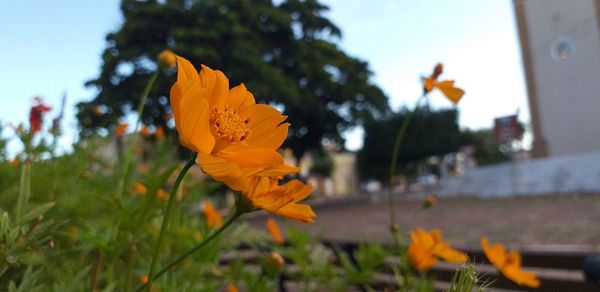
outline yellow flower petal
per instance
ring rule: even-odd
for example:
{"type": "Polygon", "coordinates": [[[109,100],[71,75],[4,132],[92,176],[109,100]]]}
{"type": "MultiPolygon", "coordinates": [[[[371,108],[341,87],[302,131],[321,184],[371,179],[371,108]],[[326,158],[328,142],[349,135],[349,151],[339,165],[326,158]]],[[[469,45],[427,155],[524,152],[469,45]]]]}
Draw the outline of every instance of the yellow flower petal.
{"type": "Polygon", "coordinates": [[[269,217],[267,221],[267,230],[276,244],[281,245],[285,244],[285,240],[282,235],[279,227],[277,223],[273,218],[269,217]]]}
{"type": "Polygon", "coordinates": [[[446,80],[448,81],[442,81],[437,83],[436,86],[449,100],[455,104],[459,104],[458,103],[465,93],[462,89],[454,87],[454,81],[450,80],[446,80]]]}

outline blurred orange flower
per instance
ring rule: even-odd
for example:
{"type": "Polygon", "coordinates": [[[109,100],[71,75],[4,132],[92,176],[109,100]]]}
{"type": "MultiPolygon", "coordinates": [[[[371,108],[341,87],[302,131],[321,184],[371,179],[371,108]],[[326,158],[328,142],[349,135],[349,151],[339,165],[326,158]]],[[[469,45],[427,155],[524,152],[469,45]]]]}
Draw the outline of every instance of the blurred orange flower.
{"type": "Polygon", "coordinates": [[[268,212],[306,223],[314,223],[314,218],[316,215],[310,206],[305,204],[296,204],[308,197],[312,191],[312,186],[303,183],[296,179],[290,181],[282,185],[278,185],[278,178],[274,177],[266,177],[256,176],[250,179],[249,187],[241,193],[249,200],[255,208],[263,209],[268,212]]]}
{"type": "Polygon", "coordinates": [[[104,112],[103,107],[99,106],[95,106],[94,109],[94,113],[98,116],[100,116],[104,114],[104,112]]]}
{"type": "Polygon", "coordinates": [[[533,288],[538,288],[541,284],[535,273],[521,270],[521,256],[518,252],[513,250],[507,252],[504,246],[498,243],[490,244],[487,237],[483,237],[481,240],[481,245],[484,252],[489,261],[505,276],[512,281],[522,286],[527,286],[533,288]]]}
{"type": "Polygon", "coordinates": [[[172,68],[176,66],[177,59],[176,58],[177,56],[170,50],[166,49],[161,52],[158,57],[159,63],[163,68],[168,69],[172,68]]]}
{"type": "Polygon", "coordinates": [[[141,276],[140,276],[139,280],[140,284],[144,285],[144,284],[148,283],[149,277],[147,275],[143,275],[141,276]]]}
{"type": "Polygon", "coordinates": [[[438,81],[438,77],[443,71],[443,65],[439,62],[434,69],[434,71],[431,76],[423,78],[424,88],[424,92],[429,93],[435,88],[439,89],[449,100],[455,104],[459,104],[458,103],[465,93],[463,90],[454,86],[454,81],[450,80],[438,81]]]}
{"type": "Polygon", "coordinates": [[[133,186],[133,190],[129,192],[133,195],[138,194],[142,196],[146,195],[147,193],[147,188],[140,182],[134,182],[133,186]]]}
{"type": "Polygon", "coordinates": [[[237,287],[233,284],[231,284],[231,283],[227,285],[226,290],[228,292],[238,292],[238,291],[237,287]]]}
{"type": "Polygon", "coordinates": [[[164,189],[160,188],[159,188],[156,193],[156,196],[160,199],[166,201],[168,200],[169,194],[164,189]]]}
{"type": "Polygon", "coordinates": [[[410,231],[411,242],[408,248],[409,259],[414,268],[420,271],[424,271],[429,269],[435,265],[439,259],[440,259],[453,263],[465,263],[468,259],[467,255],[450,247],[448,243],[442,240],[442,234],[440,230],[434,229],[430,233],[419,227],[414,231],[410,231]]]}
{"type": "Polygon", "coordinates": [[[19,160],[15,158],[16,159],[12,159],[10,162],[10,166],[14,168],[18,167],[20,165],[20,161],[19,160]]]}
{"type": "Polygon", "coordinates": [[[223,224],[223,218],[219,212],[215,209],[211,202],[207,200],[203,204],[202,209],[205,214],[207,221],[208,226],[211,228],[218,228],[222,226],[223,224]]]}
{"type": "Polygon", "coordinates": [[[154,134],[157,140],[162,140],[164,138],[165,134],[164,130],[162,126],[158,125],[159,126],[156,126],[155,132],[154,134]]]}
{"type": "Polygon", "coordinates": [[[127,129],[128,129],[129,125],[125,123],[121,123],[116,126],[114,134],[117,137],[121,137],[125,134],[127,129]]]}
{"type": "Polygon", "coordinates": [[[437,198],[433,195],[428,195],[424,200],[422,204],[422,208],[427,209],[432,207],[436,205],[437,203],[437,198]]]}
{"type": "Polygon", "coordinates": [[[275,219],[269,217],[267,221],[266,227],[268,232],[271,236],[275,243],[279,245],[283,245],[285,242],[285,240],[275,219]]]}
{"type": "Polygon", "coordinates": [[[231,188],[238,191],[248,188],[249,176],[256,175],[282,176],[298,171],[300,169],[284,165],[283,157],[276,151],[287,137],[289,124],[283,121],[287,118],[274,108],[265,104],[256,104],[253,95],[241,84],[229,90],[229,79],[220,71],[203,66],[199,74],[191,63],[184,58],[177,56],[178,66],[177,82],[172,86],[170,96],[171,106],[181,144],[198,154],[196,161],[204,171],[216,180],[226,183],[231,188]]]}
{"type": "Polygon", "coordinates": [[[140,134],[144,136],[144,137],[148,137],[150,135],[150,131],[146,125],[142,125],[140,129],[140,134]]]}

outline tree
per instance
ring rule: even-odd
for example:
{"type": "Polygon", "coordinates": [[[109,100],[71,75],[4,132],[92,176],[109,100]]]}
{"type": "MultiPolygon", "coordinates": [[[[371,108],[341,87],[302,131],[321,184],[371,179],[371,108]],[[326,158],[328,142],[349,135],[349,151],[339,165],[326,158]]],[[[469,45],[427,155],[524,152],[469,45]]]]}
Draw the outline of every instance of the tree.
{"type": "Polygon", "coordinates": [[[473,146],[475,151],[474,154],[475,159],[478,165],[486,165],[499,163],[508,161],[510,157],[511,146],[507,144],[500,145],[494,144],[492,131],[491,129],[471,130],[466,129],[461,134],[461,145],[465,145],[473,146]]]}
{"type": "MultiPolygon", "coordinates": [[[[366,119],[377,119],[388,111],[387,99],[381,90],[371,82],[367,63],[347,55],[335,43],[341,36],[340,30],[322,15],[328,8],[314,0],[288,0],[276,5],[271,0],[190,0],[144,1],[124,0],[120,5],[125,21],[119,30],[107,36],[107,46],[102,56],[103,62],[100,75],[86,84],[98,88],[98,94],[90,101],[77,104],[82,137],[93,135],[101,129],[113,129],[119,117],[134,109],[140,98],[140,92],[156,65],[153,57],[166,47],[187,58],[195,65],[204,64],[223,71],[229,78],[232,86],[243,81],[259,101],[268,103],[280,108],[292,124],[285,146],[291,147],[295,156],[299,159],[307,150],[320,149],[323,139],[343,145],[342,132],[363,123],[366,119]],[[102,115],[96,109],[100,106],[104,110],[102,115]]],[[[160,78],[147,103],[142,122],[148,124],[170,126],[163,117],[169,113],[168,92],[174,78],[171,71],[168,78],[160,78]]]]}
{"type": "MultiPolygon", "coordinates": [[[[408,127],[401,146],[397,163],[400,171],[409,163],[422,160],[428,157],[457,151],[460,145],[460,130],[458,124],[458,113],[456,109],[433,111],[426,109],[417,109],[408,127]]],[[[406,108],[398,113],[394,113],[379,121],[372,121],[365,124],[365,133],[363,147],[357,154],[358,171],[362,179],[367,179],[371,178],[386,182],[388,178],[392,152],[396,136],[400,126],[409,113],[406,108]]]]}

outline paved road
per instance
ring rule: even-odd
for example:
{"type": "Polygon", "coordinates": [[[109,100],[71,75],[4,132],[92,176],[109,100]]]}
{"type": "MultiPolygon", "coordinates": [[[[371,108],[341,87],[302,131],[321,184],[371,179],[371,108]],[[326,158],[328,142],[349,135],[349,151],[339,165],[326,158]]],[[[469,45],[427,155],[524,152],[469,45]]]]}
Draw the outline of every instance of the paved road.
{"type": "MultiPolygon", "coordinates": [[[[415,212],[420,209],[421,201],[417,199],[407,199],[397,202],[395,209],[398,215],[398,221],[405,230],[420,226],[426,229],[437,228],[442,230],[446,239],[456,247],[478,248],[480,237],[486,235],[493,241],[499,241],[516,248],[575,250],[586,249],[600,251],[600,194],[590,195],[547,196],[526,197],[503,199],[486,199],[464,198],[440,199],[434,208],[415,212]]],[[[388,207],[384,202],[376,203],[363,199],[316,205],[317,223],[313,225],[298,224],[290,221],[285,223],[308,229],[314,234],[319,234],[325,239],[389,242],[391,238],[388,232],[388,207]]],[[[249,220],[252,225],[263,229],[265,216],[258,216],[249,220]]]]}

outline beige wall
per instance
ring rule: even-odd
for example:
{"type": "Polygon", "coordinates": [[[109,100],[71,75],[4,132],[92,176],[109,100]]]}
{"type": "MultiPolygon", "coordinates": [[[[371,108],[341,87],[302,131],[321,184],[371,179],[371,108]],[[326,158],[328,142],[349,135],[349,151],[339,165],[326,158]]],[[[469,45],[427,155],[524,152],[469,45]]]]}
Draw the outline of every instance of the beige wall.
{"type": "Polygon", "coordinates": [[[528,87],[536,87],[529,90],[529,99],[536,99],[531,103],[532,122],[540,124],[534,126],[535,140],[545,141],[545,154],[552,156],[595,151],[600,149],[600,24],[598,12],[600,1],[596,0],[524,0],[514,2],[522,45],[528,87]],[[553,42],[560,37],[569,38],[574,48],[573,54],[565,61],[557,62],[550,53],[553,42]],[[536,126],[539,133],[535,133],[536,126]]]}

